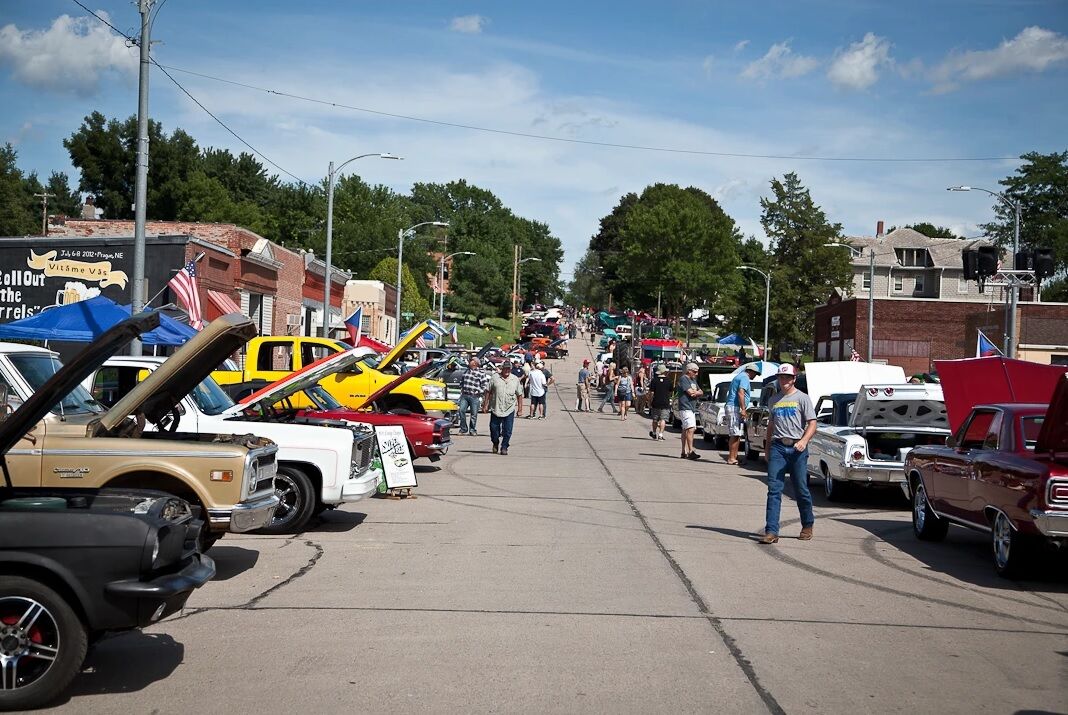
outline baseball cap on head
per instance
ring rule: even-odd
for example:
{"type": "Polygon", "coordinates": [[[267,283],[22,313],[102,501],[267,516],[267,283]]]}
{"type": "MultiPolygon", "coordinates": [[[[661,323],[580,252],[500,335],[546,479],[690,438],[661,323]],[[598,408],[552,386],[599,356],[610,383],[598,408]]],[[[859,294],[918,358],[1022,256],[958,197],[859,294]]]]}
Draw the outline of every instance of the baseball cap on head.
{"type": "Polygon", "coordinates": [[[667,365],[661,364],[655,367],[656,374],[661,375],[666,374],[668,371],[667,365]]]}
{"type": "Polygon", "coordinates": [[[744,371],[753,373],[759,375],[761,372],[760,366],[756,363],[748,363],[743,366],[744,371]]]}
{"type": "Polygon", "coordinates": [[[697,363],[691,362],[686,364],[686,371],[699,371],[699,367],[697,363]]]}
{"type": "Polygon", "coordinates": [[[784,363],[778,368],[777,374],[780,375],[796,376],[796,371],[793,365],[788,363],[784,363]]]}

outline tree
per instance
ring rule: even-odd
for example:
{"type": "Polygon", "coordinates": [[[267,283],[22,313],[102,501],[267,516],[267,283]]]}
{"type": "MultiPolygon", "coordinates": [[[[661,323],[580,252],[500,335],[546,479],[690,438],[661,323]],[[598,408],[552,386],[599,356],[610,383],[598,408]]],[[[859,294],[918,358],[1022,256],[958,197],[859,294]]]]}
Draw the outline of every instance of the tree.
{"type": "Polygon", "coordinates": [[[601,273],[601,269],[597,253],[592,248],[588,248],[582,258],[576,263],[572,279],[568,289],[567,302],[572,305],[580,305],[601,306],[607,304],[607,293],[601,273]]]}
{"type": "Polygon", "coordinates": [[[45,189],[52,196],[49,200],[49,210],[51,214],[75,217],[79,216],[82,204],[80,195],[70,189],[67,173],[52,171],[45,189]]]}
{"type": "MultiPolygon", "coordinates": [[[[419,292],[417,282],[406,264],[402,272],[402,284],[401,311],[413,313],[416,321],[432,316],[432,311],[428,301],[419,292]]],[[[397,261],[396,257],[388,257],[380,261],[372,270],[368,276],[368,280],[376,280],[392,285],[396,285],[397,261]]]]}
{"type": "Polygon", "coordinates": [[[783,349],[801,348],[810,344],[814,328],[813,311],[825,303],[835,288],[849,290],[852,279],[852,270],[847,251],[823,245],[841,238],[842,224],[829,222],[823,210],[812,200],[809,190],[802,185],[796,173],[791,172],[771,181],[772,198],[761,198],[761,223],[771,240],[770,250],[776,259],[772,271],[770,341],[783,349]]]}
{"type": "MultiPolygon", "coordinates": [[[[1024,162],[1013,175],[998,182],[1004,187],[1003,193],[1011,200],[1021,204],[1020,249],[1048,248],[1053,250],[1058,271],[1068,270],[1068,152],[1045,154],[1031,152],[1021,156],[1024,162]]],[[[999,200],[995,200],[993,209],[998,219],[982,227],[1001,247],[1012,246],[1014,227],[1014,211],[999,200]]]]}
{"type": "MultiPolygon", "coordinates": [[[[766,288],[765,280],[757,272],[745,271],[731,291],[727,294],[723,309],[726,317],[724,329],[759,341],[763,337],[766,288]]],[[[766,273],[772,271],[773,257],[753,235],[741,244],[739,255],[739,265],[752,266],[766,273]]]]}
{"type": "Polygon", "coordinates": [[[27,191],[27,180],[17,166],[17,152],[9,142],[0,151],[0,236],[20,236],[38,233],[40,229],[40,214],[34,212],[32,191],[27,191]]]}

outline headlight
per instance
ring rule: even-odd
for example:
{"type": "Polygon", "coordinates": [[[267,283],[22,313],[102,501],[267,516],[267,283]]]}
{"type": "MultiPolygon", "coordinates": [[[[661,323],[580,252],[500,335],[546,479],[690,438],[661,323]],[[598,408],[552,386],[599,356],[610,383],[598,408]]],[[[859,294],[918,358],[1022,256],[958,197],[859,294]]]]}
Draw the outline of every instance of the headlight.
{"type": "Polygon", "coordinates": [[[422,388],[423,399],[430,401],[444,401],[446,398],[445,390],[443,386],[428,385],[423,385],[422,388]]]}

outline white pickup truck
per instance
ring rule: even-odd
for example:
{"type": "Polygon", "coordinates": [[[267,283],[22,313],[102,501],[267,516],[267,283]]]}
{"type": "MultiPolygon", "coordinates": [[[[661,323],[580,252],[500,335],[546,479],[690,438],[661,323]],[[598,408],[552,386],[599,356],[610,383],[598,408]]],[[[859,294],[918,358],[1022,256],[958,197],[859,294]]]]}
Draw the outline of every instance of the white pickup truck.
{"type": "Polygon", "coordinates": [[[858,393],[839,393],[821,397],[816,406],[818,428],[809,446],[808,474],[823,481],[826,498],[837,502],[845,497],[848,485],[857,484],[869,487],[900,487],[905,490],[904,458],[913,447],[929,444],[943,444],[950,431],[941,386],[933,384],[862,385],[858,393]]]}
{"type": "MultiPolygon", "coordinates": [[[[373,427],[362,423],[338,422],[336,426],[323,426],[321,420],[310,420],[304,424],[261,421],[244,418],[245,405],[236,405],[210,376],[211,365],[193,378],[200,380],[187,386],[188,392],[176,404],[182,432],[225,434],[254,434],[271,439],[278,445],[275,492],[281,501],[273,519],[260,533],[276,534],[301,532],[314,515],[343,503],[356,501],[374,494],[382,477],[381,471],[372,467],[375,445],[373,427]]],[[[163,357],[112,357],[82,383],[97,401],[107,406],[112,405],[149,374],[168,366],[163,357]]],[[[177,429],[178,425],[168,424],[166,429],[177,429]]],[[[145,430],[156,429],[150,423],[145,430]]]]}

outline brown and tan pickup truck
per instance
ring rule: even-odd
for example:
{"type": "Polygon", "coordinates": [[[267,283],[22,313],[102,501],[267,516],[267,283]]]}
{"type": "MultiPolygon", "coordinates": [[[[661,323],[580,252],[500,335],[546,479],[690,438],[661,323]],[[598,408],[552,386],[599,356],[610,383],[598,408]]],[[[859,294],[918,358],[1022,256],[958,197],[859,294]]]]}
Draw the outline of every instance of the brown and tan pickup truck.
{"type": "Polygon", "coordinates": [[[166,427],[177,425],[174,414],[182,397],[192,389],[186,375],[202,360],[214,365],[257,332],[250,319],[235,315],[218,319],[180,348],[168,361],[113,407],[105,411],[79,383],[132,339],[158,325],[158,315],[149,312],[129,319],[108,330],[64,367],[52,351],[27,345],[0,343],[0,392],[7,391],[9,406],[32,400],[48,400],[52,406],[45,418],[34,425],[25,425],[24,435],[7,455],[7,467],[15,487],[122,487],[156,489],[174,494],[205,510],[209,542],[223,533],[250,531],[268,525],[279,502],[274,489],[277,447],[273,442],[250,434],[242,436],[169,432],[166,427]],[[145,431],[146,420],[163,427],[159,432],[145,431]]]}

